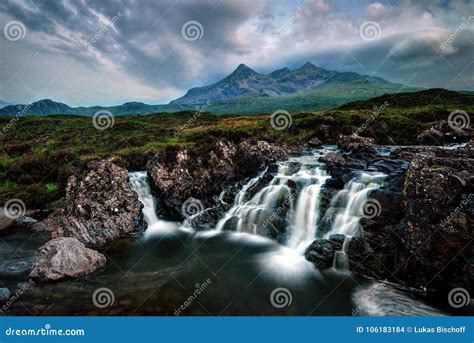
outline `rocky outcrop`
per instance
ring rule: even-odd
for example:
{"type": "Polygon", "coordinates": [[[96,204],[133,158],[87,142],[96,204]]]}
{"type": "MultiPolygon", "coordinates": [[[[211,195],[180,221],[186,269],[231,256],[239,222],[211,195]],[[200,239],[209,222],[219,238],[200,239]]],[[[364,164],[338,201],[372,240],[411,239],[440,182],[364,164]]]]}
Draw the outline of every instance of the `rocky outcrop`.
{"type": "Polygon", "coordinates": [[[313,241],[307,249],[305,253],[305,258],[309,261],[314,263],[316,267],[321,268],[321,269],[331,267],[333,263],[334,254],[334,250],[333,245],[330,240],[322,239],[318,239],[313,241]]]}
{"type": "Polygon", "coordinates": [[[70,277],[74,278],[83,276],[89,274],[106,265],[106,260],[105,256],[92,249],[87,248],[75,238],[63,237],[51,240],[38,249],[38,255],[34,261],[30,277],[42,281],[51,281],[58,280],[70,277]]]}
{"type": "Polygon", "coordinates": [[[221,201],[217,198],[223,191],[229,189],[238,190],[237,184],[241,185],[243,180],[252,177],[275,161],[286,159],[288,154],[287,149],[262,141],[244,141],[238,144],[227,141],[219,141],[209,145],[186,149],[167,148],[159,153],[148,163],[147,168],[152,188],[155,194],[161,199],[163,207],[167,209],[169,215],[177,219],[183,219],[182,207],[184,202],[190,198],[198,199],[204,208],[213,207],[221,201]]]}
{"type": "Polygon", "coordinates": [[[455,287],[463,287],[470,291],[474,291],[474,247],[473,243],[474,199],[474,159],[455,151],[439,149],[424,149],[414,153],[407,172],[402,178],[403,183],[397,181],[391,185],[391,190],[384,187],[373,192],[372,196],[380,203],[381,213],[376,217],[362,221],[366,237],[351,240],[348,251],[351,268],[362,274],[406,284],[413,287],[422,287],[432,290],[446,292],[455,287]]]}
{"type": "Polygon", "coordinates": [[[74,237],[88,246],[97,247],[102,247],[119,238],[133,236],[141,232],[144,228],[143,215],[141,211],[143,206],[138,199],[137,195],[128,183],[128,171],[116,165],[110,160],[89,162],[85,169],[78,175],[74,175],[69,178],[66,191],[65,208],[54,213],[38,225],[36,229],[51,230],[53,238],[58,237],[74,237]]]}
{"type": "Polygon", "coordinates": [[[474,130],[469,127],[460,127],[458,128],[455,124],[457,123],[450,123],[447,121],[441,121],[434,123],[432,127],[428,129],[421,132],[417,137],[417,142],[423,145],[443,145],[453,143],[461,143],[469,141],[470,138],[474,136],[474,130]]]}
{"type": "Polygon", "coordinates": [[[371,153],[375,152],[376,148],[376,142],[373,138],[369,138],[355,135],[340,135],[337,142],[338,147],[343,151],[348,152],[360,154],[371,153]]]}

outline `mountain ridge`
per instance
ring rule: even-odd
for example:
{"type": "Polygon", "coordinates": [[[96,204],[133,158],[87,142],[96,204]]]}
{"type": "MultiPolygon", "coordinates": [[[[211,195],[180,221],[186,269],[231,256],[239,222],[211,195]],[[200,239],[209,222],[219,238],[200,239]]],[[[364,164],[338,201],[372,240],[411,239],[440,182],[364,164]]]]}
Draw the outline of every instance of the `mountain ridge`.
{"type": "Polygon", "coordinates": [[[111,106],[71,107],[66,104],[45,99],[26,105],[11,105],[0,109],[0,116],[47,115],[67,114],[78,115],[92,115],[98,111],[108,111],[115,115],[140,115],[164,112],[176,112],[186,110],[195,110],[206,104],[206,110],[216,114],[247,114],[270,113],[279,109],[284,109],[290,111],[319,111],[339,106],[350,101],[367,99],[387,93],[394,93],[420,90],[419,88],[407,87],[401,84],[393,83],[382,78],[360,74],[353,72],[341,72],[324,69],[308,62],[297,68],[292,69],[285,67],[273,71],[267,74],[259,73],[242,63],[224,78],[212,84],[189,89],[183,96],[163,105],[151,105],[139,102],[127,102],[121,105],[111,106]]]}

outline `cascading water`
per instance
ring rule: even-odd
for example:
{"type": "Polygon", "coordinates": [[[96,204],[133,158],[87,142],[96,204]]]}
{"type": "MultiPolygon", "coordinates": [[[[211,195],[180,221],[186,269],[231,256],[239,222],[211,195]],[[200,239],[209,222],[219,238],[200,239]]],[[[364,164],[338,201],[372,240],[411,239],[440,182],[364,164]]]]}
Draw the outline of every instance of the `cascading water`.
{"type": "Polygon", "coordinates": [[[155,200],[153,196],[149,185],[147,173],[143,171],[138,172],[129,172],[129,181],[132,187],[137,194],[140,202],[144,205],[142,210],[147,227],[145,235],[148,236],[159,230],[173,230],[177,228],[178,224],[174,222],[166,221],[158,218],[156,214],[156,209],[155,200]]]}
{"type": "Polygon", "coordinates": [[[310,156],[305,156],[291,159],[285,162],[280,163],[277,173],[269,184],[251,197],[249,191],[259,181],[263,174],[249,181],[243,188],[236,197],[234,205],[218,223],[216,230],[231,230],[264,235],[276,238],[287,246],[298,249],[306,247],[315,237],[317,224],[319,219],[319,205],[322,185],[329,177],[318,160],[323,155],[329,150],[321,150],[310,156]]]}

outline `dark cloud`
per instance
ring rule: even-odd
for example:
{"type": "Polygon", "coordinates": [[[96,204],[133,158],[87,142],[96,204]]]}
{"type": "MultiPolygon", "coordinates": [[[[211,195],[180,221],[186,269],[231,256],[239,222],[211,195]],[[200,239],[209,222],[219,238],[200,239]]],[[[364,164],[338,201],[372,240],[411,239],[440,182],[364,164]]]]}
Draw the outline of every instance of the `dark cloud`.
{"type": "Polygon", "coordinates": [[[2,27],[12,20],[22,21],[27,30],[26,38],[18,42],[10,42],[1,37],[0,71],[3,86],[13,101],[28,101],[32,93],[37,96],[44,95],[37,75],[51,74],[52,81],[47,96],[68,102],[95,103],[122,102],[134,100],[157,102],[172,99],[191,87],[210,83],[232,71],[240,63],[245,63],[265,72],[286,65],[292,66],[310,60],[326,68],[340,70],[351,70],[367,74],[371,73],[397,81],[420,85],[472,89],[473,75],[469,64],[473,54],[472,30],[464,29],[442,49],[438,48],[462,22],[462,17],[474,9],[472,1],[402,1],[393,3],[370,1],[340,3],[327,0],[287,1],[251,1],[189,0],[139,1],[135,0],[53,1],[33,0],[22,3],[10,0],[0,2],[0,23],[2,27]],[[365,20],[376,20],[382,30],[380,40],[365,42],[359,35],[359,27],[365,20]],[[181,32],[183,25],[190,21],[196,21],[203,27],[202,38],[192,41],[184,39],[181,32]]]}

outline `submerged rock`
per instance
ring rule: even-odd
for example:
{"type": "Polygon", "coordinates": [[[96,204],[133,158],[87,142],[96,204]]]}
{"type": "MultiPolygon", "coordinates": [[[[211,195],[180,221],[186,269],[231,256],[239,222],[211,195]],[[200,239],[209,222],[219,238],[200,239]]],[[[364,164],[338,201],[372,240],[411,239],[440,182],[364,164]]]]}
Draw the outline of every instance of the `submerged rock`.
{"type": "Polygon", "coordinates": [[[83,172],[78,175],[74,175],[69,178],[66,191],[66,201],[64,209],[54,213],[36,227],[40,229],[53,231],[53,237],[74,237],[88,246],[101,247],[119,238],[133,236],[141,232],[144,228],[142,209],[143,205],[140,202],[137,195],[131,187],[128,181],[128,171],[116,165],[110,160],[103,160],[89,163],[83,172]]]}
{"type": "Polygon", "coordinates": [[[171,216],[177,219],[183,219],[182,206],[185,201],[190,198],[198,199],[204,208],[212,207],[219,201],[215,200],[221,192],[238,184],[249,177],[254,177],[257,173],[276,161],[286,159],[288,154],[287,149],[262,141],[243,141],[238,144],[227,141],[219,141],[214,144],[187,149],[182,149],[171,147],[160,152],[148,162],[147,167],[152,189],[159,197],[171,216]]]}
{"type": "Polygon", "coordinates": [[[85,247],[85,245],[74,238],[69,238],[64,237],[51,240],[39,248],[37,257],[29,277],[43,281],[50,281],[62,279],[68,277],[79,277],[89,274],[106,265],[106,260],[105,256],[94,250],[85,247]]]}
{"type": "Polygon", "coordinates": [[[307,249],[305,253],[305,258],[309,261],[314,263],[316,267],[321,268],[328,268],[332,266],[333,262],[334,254],[334,250],[333,246],[329,240],[325,239],[318,239],[313,241],[307,249]]]}

